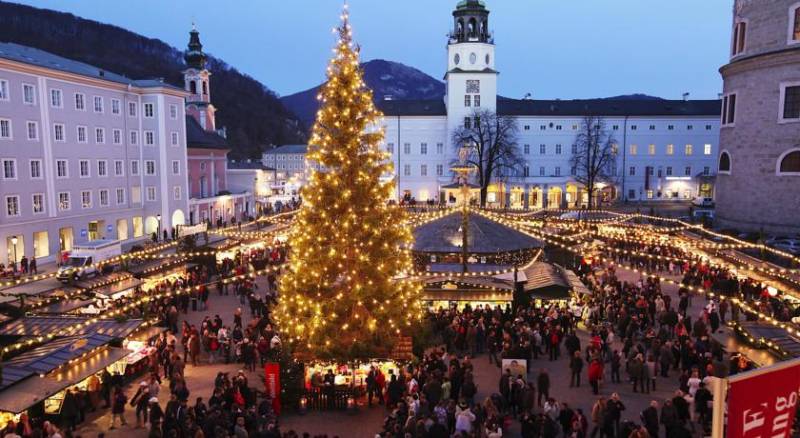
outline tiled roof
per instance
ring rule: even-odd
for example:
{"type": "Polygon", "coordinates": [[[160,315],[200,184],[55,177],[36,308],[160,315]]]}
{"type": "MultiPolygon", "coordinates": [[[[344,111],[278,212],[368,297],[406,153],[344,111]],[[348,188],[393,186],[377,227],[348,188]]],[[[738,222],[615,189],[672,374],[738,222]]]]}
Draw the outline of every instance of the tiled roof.
{"type": "Polygon", "coordinates": [[[517,116],[584,116],[588,115],[607,116],[719,116],[721,109],[721,100],[667,100],[655,99],[651,100],[639,99],[596,99],[574,100],[519,100],[500,98],[497,102],[497,110],[499,114],[517,116]]]}
{"type": "Polygon", "coordinates": [[[160,79],[151,79],[135,80],[112,72],[106,71],[101,68],[88,64],[66,58],[38,49],[14,43],[0,42],[0,58],[11,60],[37,66],[84,76],[143,88],[162,87],[182,90],[179,88],[164,82],[160,79]]]}
{"type": "MultiPolygon", "coordinates": [[[[584,116],[588,115],[607,116],[720,116],[721,100],[703,100],[619,99],[548,100],[523,100],[498,98],[497,103],[498,114],[516,116],[584,116]]],[[[432,100],[383,100],[376,103],[377,107],[387,116],[447,116],[446,105],[442,99],[432,100]]]]}
{"type": "Polygon", "coordinates": [[[212,149],[225,150],[230,149],[225,138],[215,133],[204,130],[195,118],[190,115],[186,115],[187,148],[212,149]]]}
{"type": "Polygon", "coordinates": [[[270,149],[263,152],[266,154],[272,155],[275,154],[306,154],[308,145],[302,144],[294,144],[292,145],[285,145],[270,149]]]}
{"type": "Polygon", "coordinates": [[[388,116],[447,116],[447,111],[443,99],[435,99],[431,100],[383,100],[376,102],[377,108],[388,116]]]}

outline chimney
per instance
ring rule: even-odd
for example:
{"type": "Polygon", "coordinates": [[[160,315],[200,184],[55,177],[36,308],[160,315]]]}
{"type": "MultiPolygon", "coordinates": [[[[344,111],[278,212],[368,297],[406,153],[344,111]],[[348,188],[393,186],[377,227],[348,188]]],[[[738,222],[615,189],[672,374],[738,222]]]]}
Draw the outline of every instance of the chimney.
{"type": "Polygon", "coordinates": [[[683,101],[688,101],[690,94],[689,92],[684,92],[682,96],[683,96],[683,101]]]}
{"type": "Polygon", "coordinates": [[[385,94],[383,100],[385,101],[389,101],[393,100],[393,95],[389,94],[385,94]]]}

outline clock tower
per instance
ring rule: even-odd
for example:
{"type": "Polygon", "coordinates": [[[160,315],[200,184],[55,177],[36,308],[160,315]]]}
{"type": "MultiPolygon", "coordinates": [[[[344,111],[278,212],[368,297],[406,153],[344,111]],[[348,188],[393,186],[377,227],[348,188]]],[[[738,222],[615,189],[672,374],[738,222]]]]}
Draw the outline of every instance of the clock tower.
{"type": "Polygon", "coordinates": [[[477,110],[496,111],[497,87],[497,72],[494,68],[495,64],[495,48],[492,35],[489,30],[489,12],[483,0],[460,0],[453,13],[454,27],[448,41],[448,69],[445,76],[446,86],[445,100],[448,116],[448,137],[456,129],[465,124],[465,119],[470,117],[477,110]]]}

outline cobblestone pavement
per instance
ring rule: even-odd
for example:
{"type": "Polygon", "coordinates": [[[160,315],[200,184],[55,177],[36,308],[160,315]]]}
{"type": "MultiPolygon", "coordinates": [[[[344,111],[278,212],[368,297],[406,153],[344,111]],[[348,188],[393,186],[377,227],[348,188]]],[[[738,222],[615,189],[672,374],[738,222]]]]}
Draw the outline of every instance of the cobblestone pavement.
{"type": "MultiPolygon", "coordinates": [[[[387,411],[381,406],[368,407],[361,405],[356,413],[334,412],[310,412],[306,415],[288,414],[281,417],[281,429],[318,434],[326,434],[330,437],[337,435],[342,438],[372,438],[380,430],[387,411]]],[[[590,418],[591,407],[596,399],[586,379],[584,371],[580,388],[569,388],[570,375],[567,359],[563,353],[561,359],[552,362],[543,357],[533,362],[529,379],[535,379],[540,368],[546,369],[551,376],[551,395],[559,401],[566,402],[574,409],[579,408],[590,418]]],[[[678,385],[676,372],[670,371],[670,378],[657,377],[656,390],[649,394],[633,393],[631,385],[626,382],[623,370],[623,383],[611,383],[608,377],[601,387],[601,394],[607,396],[617,391],[627,408],[622,419],[640,422],[639,413],[653,400],[661,402],[672,395],[678,385]]],[[[201,396],[206,399],[212,394],[214,377],[218,371],[236,372],[242,367],[237,364],[218,364],[210,365],[203,363],[196,367],[187,364],[185,373],[191,394],[190,398],[201,396]]],[[[134,429],[135,420],[133,411],[129,408],[126,414],[129,426],[109,431],[110,414],[105,411],[102,415],[90,414],[89,419],[78,431],[83,437],[93,437],[104,431],[109,438],[125,437],[147,437],[147,429],[134,429]]],[[[193,312],[181,316],[194,324],[199,324],[205,315],[219,314],[226,324],[232,323],[232,314],[238,306],[245,311],[245,324],[250,320],[249,309],[238,301],[233,295],[221,297],[212,292],[209,310],[193,312]]],[[[482,400],[498,391],[500,369],[495,365],[490,365],[486,355],[480,355],[473,359],[478,393],[476,400],[482,400]]],[[[736,341],[727,328],[715,336],[730,349],[740,349],[746,351],[750,357],[763,364],[772,362],[773,358],[763,351],[747,349],[736,341]]],[[[689,314],[694,318],[699,315],[706,302],[703,298],[694,296],[689,314]]],[[[263,390],[263,372],[258,369],[255,373],[247,372],[251,385],[263,390]]],[[[638,280],[640,274],[624,269],[618,269],[620,279],[631,282],[638,280]]],[[[673,296],[673,302],[677,302],[677,286],[664,284],[663,291],[673,296]]],[[[579,331],[582,348],[589,342],[588,332],[579,331]]],[[[504,436],[519,436],[518,425],[514,425],[504,436]]],[[[259,279],[259,286],[263,292],[265,280],[259,279]]],[[[127,392],[131,395],[135,387],[130,385],[127,392]]],[[[166,385],[161,395],[169,393],[166,385]]],[[[621,349],[622,345],[618,343],[614,348],[621,349]]],[[[606,375],[610,372],[607,366],[606,375]]]]}

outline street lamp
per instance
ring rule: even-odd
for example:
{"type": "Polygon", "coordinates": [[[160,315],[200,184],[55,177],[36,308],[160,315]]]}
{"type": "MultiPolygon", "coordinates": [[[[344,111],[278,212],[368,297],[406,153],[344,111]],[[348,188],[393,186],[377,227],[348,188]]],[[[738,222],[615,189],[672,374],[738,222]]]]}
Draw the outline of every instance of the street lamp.
{"type": "Polygon", "coordinates": [[[161,235],[160,236],[161,230],[161,214],[157,214],[156,217],[158,223],[157,228],[156,241],[158,241],[160,239],[161,235]]]}
{"type": "Polygon", "coordinates": [[[13,266],[13,272],[17,272],[17,246],[18,240],[17,236],[12,236],[11,241],[14,250],[13,255],[14,253],[13,266]]]}

